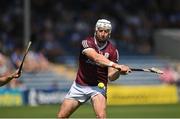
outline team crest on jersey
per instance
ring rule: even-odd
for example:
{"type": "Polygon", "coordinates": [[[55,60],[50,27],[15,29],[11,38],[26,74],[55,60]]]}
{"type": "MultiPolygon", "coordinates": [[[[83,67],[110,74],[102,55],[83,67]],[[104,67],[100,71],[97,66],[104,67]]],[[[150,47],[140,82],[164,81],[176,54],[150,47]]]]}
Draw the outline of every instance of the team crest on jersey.
{"type": "Polygon", "coordinates": [[[107,58],[109,58],[109,53],[105,53],[104,56],[107,58]]]}

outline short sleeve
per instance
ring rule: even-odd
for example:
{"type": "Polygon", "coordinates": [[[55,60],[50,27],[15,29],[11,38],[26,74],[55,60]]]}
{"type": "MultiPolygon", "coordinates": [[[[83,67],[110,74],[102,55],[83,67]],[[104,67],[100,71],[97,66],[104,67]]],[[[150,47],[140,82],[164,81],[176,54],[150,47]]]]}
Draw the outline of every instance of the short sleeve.
{"type": "Polygon", "coordinates": [[[89,39],[84,39],[86,40],[82,40],[81,45],[81,51],[82,53],[85,49],[92,48],[94,49],[94,45],[93,44],[92,39],[87,40],[89,39]]]}
{"type": "Polygon", "coordinates": [[[91,47],[92,49],[92,43],[88,40],[86,39],[82,41],[81,44],[84,49],[89,48],[91,47]]]}

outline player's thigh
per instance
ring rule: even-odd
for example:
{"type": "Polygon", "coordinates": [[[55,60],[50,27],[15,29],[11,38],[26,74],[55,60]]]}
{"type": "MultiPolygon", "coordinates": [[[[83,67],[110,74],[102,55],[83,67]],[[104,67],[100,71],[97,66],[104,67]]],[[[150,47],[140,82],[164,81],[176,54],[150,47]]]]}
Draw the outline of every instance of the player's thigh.
{"type": "Polygon", "coordinates": [[[61,107],[58,114],[58,117],[68,117],[80,106],[80,102],[74,99],[65,99],[61,105],[61,107]]]}
{"type": "Polygon", "coordinates": [[[106,98],[101,94],[97,94],[97,95],[91,98],[91,100],[94,110],[96,113],[96,114],[99,113],[104,113],[105,115],[106,111],[106,98]]]}

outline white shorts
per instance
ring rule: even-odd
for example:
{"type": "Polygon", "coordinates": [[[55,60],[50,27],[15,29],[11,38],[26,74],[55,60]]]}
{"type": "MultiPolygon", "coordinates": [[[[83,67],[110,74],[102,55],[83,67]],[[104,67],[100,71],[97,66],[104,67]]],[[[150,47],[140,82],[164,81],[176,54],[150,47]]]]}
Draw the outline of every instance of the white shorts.
{"type": "Polygon", "coordinates": [[[97,86],[83,86],[78,84],[74,81],[69,91],[65,97],[65,99],[73,99],[77,100],[82,103],[86,102],[88,100],[98,94],[101,94],[105,96],[106,98],[106,90],[105,88],[101,89],[97,86]]]}

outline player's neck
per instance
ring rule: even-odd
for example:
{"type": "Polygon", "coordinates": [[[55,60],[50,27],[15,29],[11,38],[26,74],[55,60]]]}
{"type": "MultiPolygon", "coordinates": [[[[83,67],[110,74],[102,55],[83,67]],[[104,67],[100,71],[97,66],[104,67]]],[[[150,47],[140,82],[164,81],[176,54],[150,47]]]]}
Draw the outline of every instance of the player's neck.
{"type": "Polygon", "coordinates": [[[106,42],[101,42],[97,41],[97,45],[100,47],[102,47],[105,43],[106,42]]]}
{"type": "Polygon", "coordinates": [[[99,42],[101,41],[98,41],[94,36],[95,42],[95,43],[99,49],[103,49],[107,44],[107,41],[99,42]]]}

